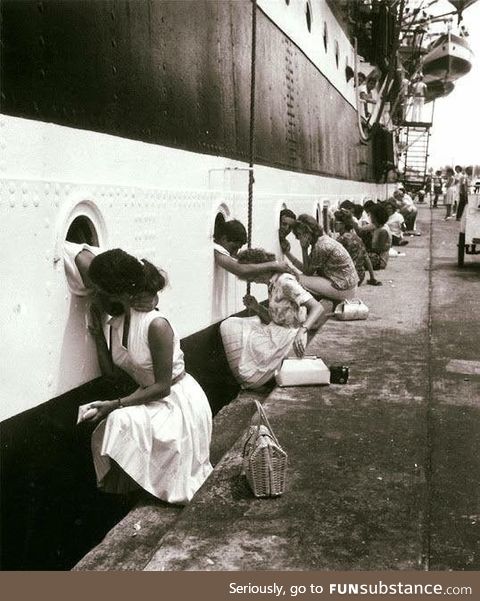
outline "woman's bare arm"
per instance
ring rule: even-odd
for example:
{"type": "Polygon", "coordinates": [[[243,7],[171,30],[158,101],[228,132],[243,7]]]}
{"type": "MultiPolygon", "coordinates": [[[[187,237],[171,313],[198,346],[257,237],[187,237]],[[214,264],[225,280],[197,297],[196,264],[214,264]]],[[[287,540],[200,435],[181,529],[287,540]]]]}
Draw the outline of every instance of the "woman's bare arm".
{"type": "Polygon", "coordinates": [[[113,410],[125,407],[144,404],[169,396],[171,388],[173,355],[173,332],[169,323],[163,318],[158,317],[150,323],[148,334],[148,340],[154,368],[155,382],[146,388],[139,388],[131,394],[116,400],[96,401],[88,405],[97,410],[89,421],[97,421],[104,418],[113,410]]]}
{"type": "Polygon", "coordinates": [[[90,307],[90,321],[89,330],[94,340],[97,352],[97,357],[102,375],[112,379],[116,375],[113,362],[104,335],[102,318],[103,312],[101,308],[93,301],[90,307]]]}
{"type": "Polygon", "coordinates": [[[267,324],[271,322],[271,318],[268,309],[264,306],[260,304],[254,296],[250,295],[245,295],[243,300],[245,307],[255,313],[260,319],[262,323],[267,324]]]}
{"type": "Polygon", "coordinates": [[[168,396],[171,390],[173,359],[173,331],[170,325],[166,319],[159,317],[151,322],[148,332],[148,340],[153,364],[155,379],[155,383],[145,388],[138,389],[131,394],[121,399],[122,406],[130,406],[144,404],[168,396]]]}
{"type": "Polygon", "coordinates": [[[305,304],[307,311],[307,317],[305,321],[302,325],[309,330],[318,330],[325,322],[328,319],[329,315],[321,303],[315,299],[311,297],[305,304]]]}
{"type": "Polygon", "coordinates": [[[255,264],[246,264],[240,263],[234,258],[215,251],[215,260],[216,264],[238,277],[245,279],[266,273],[267,272],[276,272],[280,273],[288,271],[288,266],[283,262],[272,261],[270,262],[255,264]]]}
{"type": "Polygon", "coordinates": [[[298,259],[288,250],[285,254],[287,257],[296,268],[303,272],[304,270],[304,264],[298,259]]]}

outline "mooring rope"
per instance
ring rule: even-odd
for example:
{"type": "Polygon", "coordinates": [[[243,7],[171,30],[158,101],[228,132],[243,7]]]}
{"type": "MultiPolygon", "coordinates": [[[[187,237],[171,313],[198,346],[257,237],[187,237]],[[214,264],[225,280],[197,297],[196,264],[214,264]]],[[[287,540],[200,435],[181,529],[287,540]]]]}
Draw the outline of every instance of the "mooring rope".
{"type": "MultiPolygon", "coordinates": [[[[247,240],[247,247],[251,248],[253,212],[253,195],[254,173],[253,169],[255,148],[255,103],[256,63],[256,26],[257,4],[257,0],[252,0],[252,31],[251,54],[251,75],[250,98],[250,119],[249,142],[249,171],[248,194],[247,240]]],[[[250,282],[247,282],[247,294],[250,294],[250,282]]]]}

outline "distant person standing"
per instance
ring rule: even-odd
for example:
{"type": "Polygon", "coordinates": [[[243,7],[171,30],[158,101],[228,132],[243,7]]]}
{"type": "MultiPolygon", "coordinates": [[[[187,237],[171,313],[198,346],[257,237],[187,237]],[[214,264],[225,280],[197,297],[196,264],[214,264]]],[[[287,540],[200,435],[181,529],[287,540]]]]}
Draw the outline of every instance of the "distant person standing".
{"type": "Polygon", "coordinates": [[[465,169],[465,171],[460,178],[459,191],[459,202],[457,211],[456,216],[456,220],[460,221],[465,207],[468,202],[468,195],[471,183],[471,179],[473,172],[473,168],[470,166],[465,169]]]}
{"type": "Polygon", "coordinates": [[[456,213],[458,208],[460,204],[460,200],[462,192],[462,188],[464,187],[465,181],[465,172],[462,166],[456,164],[455,169],[455,198],[453,208],[453,213],[456,213]]]}
{"type": "Polygon", "coordinates": [[[361,113],[363,117],[368,118],[369,114],[368,113],[367,100],[368,92],[366,82],[366,78],[365,73],[359,72],[357,76],[357,83],[358,97],[360,102],[363,106],[363,110],[361,113]]]}
{"type": "Polygon", "coordinates": [[[444,219],[447,220],[451,218],[452,204],[454,203],[456,196],[456,188],[455,184],[456,180],[454,171],[450,166],[446,170],[446,181],[445,185],[446,189],[445,198],[446,213],[444,219]]]}
{"type": "Polygon", "coordinates": [[[410,88],[411,82],[407,77],[403,77],[401,82],[400,89],[399,97],[400,109],[401,120],[404,121],[408,118],[408,114],[410,106],[410,88]]]}
{"type": "Polygon", "coordinates": [[[443,190],[443,183],[442,174],[441,170],[437,170],[433,178],[433,205],[432,203],[433,208],[437,208],[437,204],[440,196],[443,190]]]}
{"type": "Polygon", "coordinates": [[[423,118],[423,109],[425,101],[427,87],[423,80],[423,76],[418,76],[412,86],[412,93],[413,97],[412,106],[412,122],[422,122],[423,118]]]}

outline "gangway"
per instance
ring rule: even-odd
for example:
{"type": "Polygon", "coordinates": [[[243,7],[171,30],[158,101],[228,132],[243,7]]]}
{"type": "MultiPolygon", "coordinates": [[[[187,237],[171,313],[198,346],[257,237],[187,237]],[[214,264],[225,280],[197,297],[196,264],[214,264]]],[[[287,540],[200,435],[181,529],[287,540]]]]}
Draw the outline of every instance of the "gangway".
{"type": "Polygon", "coordinates": [[[403,150],[403,176],[404,184],[409,188],[416,191],[424,187],[427,173],[429,150],[430,129],[432,124],[431,121],[422,122],[410,121],[402,121],[400,124],[400,139],[403,150]]]}

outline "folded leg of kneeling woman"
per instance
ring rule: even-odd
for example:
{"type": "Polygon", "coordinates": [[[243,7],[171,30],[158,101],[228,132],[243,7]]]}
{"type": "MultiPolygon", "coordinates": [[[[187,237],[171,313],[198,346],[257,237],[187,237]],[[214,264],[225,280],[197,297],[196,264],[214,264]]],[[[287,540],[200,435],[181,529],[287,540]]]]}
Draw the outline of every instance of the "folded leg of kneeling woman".
{"type": "Polygon", "coordinates": [[[353,287],[343,290],[336,288],[329,279],[319,276],[307,276],[303,275],[299,276],[299,280],[303,287],[317,297],[330,299],[336,301],[351,300],[356,298],[358,289],[357,284],[353,287]]]}

